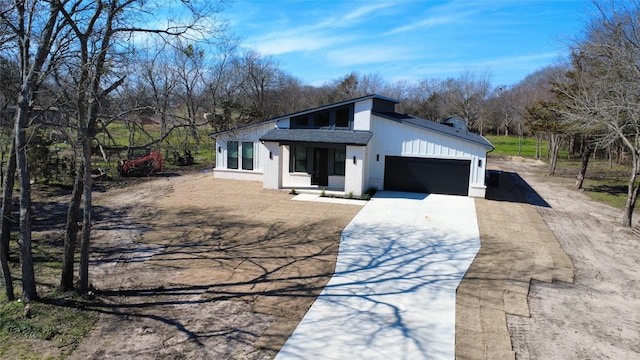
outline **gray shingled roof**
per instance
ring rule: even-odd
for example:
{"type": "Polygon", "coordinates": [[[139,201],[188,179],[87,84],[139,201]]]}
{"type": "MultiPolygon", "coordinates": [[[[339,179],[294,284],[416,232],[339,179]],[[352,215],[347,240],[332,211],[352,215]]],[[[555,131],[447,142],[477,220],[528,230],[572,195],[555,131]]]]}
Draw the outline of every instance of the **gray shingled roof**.
{"type": "Polygon", "coordinates": [[[371,132],[367,131],[328,130],[322,129],[272,129],[261,137],[260,141],[294,142],[315,143],[322,143],[337,144],[366,146],[373,135],[371,132]]]}
{"type": "Polygon", "coordinates": [[[391,120],[406,124],[423,128],[455,137],[460,138],[464,140],[473,142],[483,146],[489,150],[493,150],[494,146],[482,136],[478,134],[460,129],[454,127],[431,121],[411,116],[406,114],[394,113],[390,113],[372,112],[374,115],[391,120]]]}

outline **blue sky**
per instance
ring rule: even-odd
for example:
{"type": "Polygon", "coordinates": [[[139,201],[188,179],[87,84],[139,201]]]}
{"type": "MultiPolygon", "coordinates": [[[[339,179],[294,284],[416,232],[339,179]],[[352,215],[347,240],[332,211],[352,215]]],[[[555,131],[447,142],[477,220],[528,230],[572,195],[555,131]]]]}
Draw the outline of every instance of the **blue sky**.
{"type": "Polygon", "coordinates": [[[235,0],[221,15],[230,22],[231,29],[242,41],[242,46],[273,57],[285,71],[307,84],[318,85],[343,77],[353,71],[363,74],[377,73],[387,81],[405,80],[412,82],[427,78],[443,79],[460,75],[464,71],[489,72],[494,86],[515,84],[537,69],[553,63],[567,54],[567,44],[583,29],[588,13],[593,11],[590,1],[506,1],[427,1],[407,0],[401,1],[355,0],[351,1],[289,0],[235,0]]]}

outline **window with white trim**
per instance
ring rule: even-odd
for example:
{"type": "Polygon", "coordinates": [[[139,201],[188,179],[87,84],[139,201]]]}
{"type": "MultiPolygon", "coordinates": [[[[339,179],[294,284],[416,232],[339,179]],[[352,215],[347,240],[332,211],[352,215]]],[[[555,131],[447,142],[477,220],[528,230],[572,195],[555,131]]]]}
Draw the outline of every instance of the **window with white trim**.
{"type": "Polygon", "coordinates": [[[238,141],[228,141],[227,144],[227,168],[230,169],[238,169],[238,141]]]}
{"type": "Polygon", "coordinates": [[[245,170],[253,170],[254,147],[254,144],[251,142],[242,142],[241,153],[242,151],[242,169],[245,170]]]}

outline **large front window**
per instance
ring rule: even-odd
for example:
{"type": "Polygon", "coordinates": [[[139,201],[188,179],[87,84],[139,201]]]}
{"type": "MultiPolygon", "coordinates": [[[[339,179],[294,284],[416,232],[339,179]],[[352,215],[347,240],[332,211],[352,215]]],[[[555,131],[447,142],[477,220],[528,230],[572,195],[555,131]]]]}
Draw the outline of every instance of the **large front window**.
{"type": "Polygon", "coordinates": [[[236,141],[228,141],[227,144],[227,168],[230,169],[238,169],[238,142],[236,141]]]}
{"type": "Polygon", "coordinates": [[[296,145],[294,152],[294,167],[293,171],[296,172],[307,172],[307,147],[297,146],[296,145]]]}
{"type": "Polygon", "coordinates": [[[242,169],[245,170],[253,170],[253,157],[254,157],[253,153],[254,147],[252,142],[242,142],[242,169]]]}

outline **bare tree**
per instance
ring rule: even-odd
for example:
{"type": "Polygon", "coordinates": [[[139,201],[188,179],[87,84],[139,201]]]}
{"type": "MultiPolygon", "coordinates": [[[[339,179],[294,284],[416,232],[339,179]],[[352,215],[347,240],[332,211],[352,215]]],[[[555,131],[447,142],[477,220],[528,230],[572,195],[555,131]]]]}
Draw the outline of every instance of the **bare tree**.
{"type": "MultiPolygon", "coordinates": [[[[2,269],[5,287],[6,298],[10,301],[15,299],[12,277],[8,263],[9,257],[10,234],[13,220],[11,216],[12,196],[15,179],[16,164],[15,151],[15,143],[12,131],[7,131],[6,138],[4,130],[2,133],[3,145],[1,150],[2,154],[0,160],[0,180],[3,189],[0,207],[1,210],[0,217],[4,220],[0,222],[0,266],[2,269]],[[7,155],[6,165],[5,169],[5,155],[7,155]],[[5,177],[5,170],[7,174],[12,174],[5,177]]],[[[9,122],[9,118],[8,106],[17,103],[17,99],[16,95],[19,91],[20,79],[20,75],[17,64],[2,57],[0,60],[0,72],[2,87],[0,90],[0,126],[5,126],[5,121],[9,122]]]]}
{"type": "MultiPolygon", "coordinates": [[[[91,142],[96,133],[96,125],[101,113],[102,104],[115,89],[122,85],[125,80],[124,69],[114,69],[120,51],[130,49],[127,44],[132,34],[143,33],[172,37],[183,36],[193,36],[199,33],[219,30],[218,26],[206,27],[204,23],[207,19],[205,10],[218,11],[218,7],[210,8],[209,2],[184,1],[183,5],[193,14],[193,18],[183,24],[179,23],[165,28],[149,28],[133,25],[138,19],[134,16],[140,16],[150,10],[153,3],[139,0],[86,2],[82,0],[70,2],[56,1],[57,9],[64,17],[73,32],[76,41],[72,46],[78,56],[74,59],[78,65],[78,72],[74,80],[77,125],[82,156],[82,166],[75,183],[69,214],[76,213],[82,197],[83,209],[83,222],[80,255],[80,262],[78,290],[82,294],[86,294],[89,286],[88,267],[92,213],[91,142]],[[78,196],[79,191],[83,196],[78,196]]],[[[65,257],[74,253],[75,244],[74,223],[76,219],[68,216],[67,223],[67,239],[65,243],[65,257]]],[[[68,258],[64,260],[65,266],[61,280],[61,287],[66,290],[72,282],[72,258],[68,258]]]]}
{"type": "Polygon", "coordinates": [[[15,295],[13,285],[13,281],[8,263],[9,259],[10,231],[12,227],[11,206],[11,201],[15,179],[16,164],[15,149],[15,141],[12,137],[10,141],[11,145],[6,169],[7,175],[4,179],[3,184],[2,203],[0,204],[2,220],[0,223],[0,264],[3,272],[3,276],[5,287],[5,291],[7,300],[12,301],[15,299],[15,295]]]}
{"type": "Polygon", "coordinates": [[[466,121],[468,127],[477,130],[482,136],[484,129],[484,104],[490,92],[490,73],[483,73],[479,74],[473,71],[467,70],[460,74],[459,78],[453,79],[447,79],[444,84],[443,101],[448,116],[457,115],[466,121]]]}
{"type": "Polygon", "coordinates": [[[611,144],[620,139],[632,157],[627,196],[622,221],[623,226],[630,226],[640,187],[636,180],[640,169],[640,108],[637,104],[640,94],[640,15],[640,6],[636,0],[622,3],[610,2],[596,4],[599,14],[587,28],[586,35],[583,40],[577,42],[573,50],[573,68],[570,74],[572,86],[558,87],[557,91],[562,95],[566,109],[562,112],[568,122],[583,133],[597,134],[597,140],[603,144],[611,144]]]}
{"type": "MultiPolygon", "coordinates": [[[[58,34],[63,26],[57,6],[54,2],[38,2],[16,1],[14,2],[2,2],[0,10],[0,20],[2,29],[11,33],[13,41],[16,45],[20,71],[20,89],[18,93],[14,128],[16,165],[18,170],[20,190],[19,204],[20,202],[19,240],[22,276],[22,299],[27,302],[38,298],[33,263],[31,229],[32,216],[30,176],[27,159],[27,151],[28,145],[26,131],[30,121],[32,107],[37,99],[39,89],[46,77],[48,68],[56,54],[52,49],[58,34]]],[[[9,221],[4,216],[2,222],[9,221]]],[[[8,172],[6,176],[14,176],[8,172]]]]}
{"type": "Polygon", "coordinates": [[[423,79],[409,89],[408,99],[402,105],[404,111],[429,120],[437,121],[445,118],[451,115],[444,108],[443,98],[444,90],[444,85],[442,81],[435,79],[423,79]]]}
{"type": "Polygon", "coordinates": [[[236,73],[242,75],[241,90],[248,104],[245,108],[241,118],[246,117],[246,121],[250,121],[262,120],[274,116],[274,112],[269,101],[270,97],[270,93],[276,89],[281,72],[276,62],[271,57],[264,57],[254,51],[247,51],[234,60],[234,65],[236,73]]]}
{"type": "Polygon", "coordinates": [[[583,136],[581,138],[581,165],[578,172],[574,186],[574,190],[582,190],[589,162],[594,149],[594,145],[589,137],[583,136]]]}

